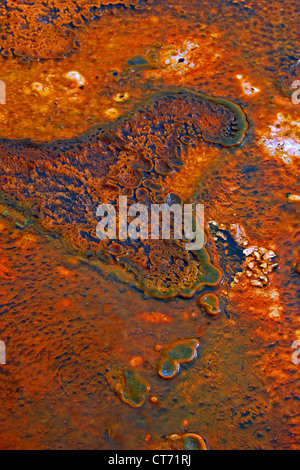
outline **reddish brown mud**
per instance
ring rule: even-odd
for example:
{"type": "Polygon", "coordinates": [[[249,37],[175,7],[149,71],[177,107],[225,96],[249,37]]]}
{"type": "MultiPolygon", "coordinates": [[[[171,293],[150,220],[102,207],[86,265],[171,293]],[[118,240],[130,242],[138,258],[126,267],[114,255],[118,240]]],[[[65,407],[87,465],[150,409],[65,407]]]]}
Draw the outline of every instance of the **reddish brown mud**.
{"type": "MultiPolygon", "coordinates": [[[[0,105],[1,158],[0,253],[0,340],[6,343],[6,365],[0,365],[0,449],[177,449],[189,446],[212,449],[300,449],[299,368],[292,343],[300,339],[299,314],[299,205],[300,105],[293,104],[291,83],[298,79],[299,23],[296,0],[204,1],[164,1],[124,3],[80,2],[78,11],[70,1],[65,12],[53,16],[46,3],[35,11],[24,2],[17,2],[24,15],[16,17],[16,2],[4,2],[0,11],[1,33],[0,79],[6,84],[6,105],[0,105]],[[159,195],[175,194],[183,201],[190,199],[205,205],[206,251],[219,276],[203,293],[219,299],[221,313],[211,318],[199,304],[200,292],[187,299],[178,295],[182,285],[168,301],[153,297],[153,289],[140,289],[136,273],[118,268],[119,244],[107,247],[105,259],[86,258],[87,249],[82,232],[89,238],[95,227],[94,211],[101,196],[112,202],[118,192],[130,187],[135,192],[127,197],[134,199],[154,191],[140,182],[135,162],[144,164],[142,181],[160,179],[159,195]],[[223,109],[219,98],[244,113],[250,126],[244,140],[229,148],[221,140],[205,139],[200,123],[190,142],[175,143],[175,134],[188,136],[186,106],[198,94],[215,98],[215,104],[223,109]],[[172,344],[192,338],[199,342],[196,359],[180,366],[180,372],[169,381],[159,377],[158,368],[162,355],[172,344]],[[148,98],[160,96],[168,94],[166,106],[174,102],[173,122],[180,115],[184,122],[184,134],[175,126],[169,148],[154,116],[167,114],[160,99],[145,103],[148,98]],[[168,173],[170,149],[180,148],[183,165],[168,173]],[[141,125],[150,125],[151,155],[140,156],[146,144],[141,125]],[[183,101],[171,99],[170,91],[181,87],[188,91],[183,101]],[[113,369],[119,371],[119,381],[106,381],[113,369]],[[124,381],[124,371],[132,371],[137,381],[124,381]],[[68,148],[54,149],[50,142],[59,140],[68,148]],[[107,130],[98,138],[87,129],[107,130]],[[35,145],[18,139],[38,141],[35,145]],[[151,160],[154,170],[146,170],[151,160]]],[[[168,269],[167,256],[157,250],[154,258],[159,270],[168,269]]],[[[214,117],[210,124],[214,136],[219,136],[223,121],[214,117]]],[[[144,253],[134,261],[143,268],[144,253]]]]}

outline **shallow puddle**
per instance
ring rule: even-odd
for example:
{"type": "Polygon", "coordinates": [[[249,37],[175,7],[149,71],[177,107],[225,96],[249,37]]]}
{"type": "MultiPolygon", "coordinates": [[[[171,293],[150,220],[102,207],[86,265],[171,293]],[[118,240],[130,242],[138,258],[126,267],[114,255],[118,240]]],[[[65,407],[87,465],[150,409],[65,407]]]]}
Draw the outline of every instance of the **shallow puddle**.
{"type": "Polygon", "coordinates": [[[0,449],[299,449],[299,360],[300,336],[299,313],[299,204],[300,108],[292,83],[299,80],[299,28],[295,0],[203,2],[188,0],[81,2],[70,2],[63,13],[55,2],[36,2],[36,9],[21,1],[24,24],[8,1],[1,6],[0,73],[0,287],[0,449]],[[119,240],[109,243],[96,237],[99,202],[115,204],[119,196],[127,196],[129,203],[204,203],[206,246],[193,252],[186,251],[182,240],[119,240]]]}

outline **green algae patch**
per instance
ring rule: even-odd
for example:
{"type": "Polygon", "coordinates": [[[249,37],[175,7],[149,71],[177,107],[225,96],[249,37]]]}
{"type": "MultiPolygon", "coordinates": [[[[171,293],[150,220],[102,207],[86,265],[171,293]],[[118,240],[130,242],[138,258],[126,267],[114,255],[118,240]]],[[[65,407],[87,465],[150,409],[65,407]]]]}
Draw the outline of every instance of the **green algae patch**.
{"type": "Polygon", "coordinates": [[[158,366],[158,373],[162,378],[167,379],[171,379],[179,372],[180,368],[180,364],[192,361],[196,357],[197,353],[197,349],[199,345],[199,340],[194,339],[179,341],[168,346],[162,353],[158,366]]]}
{"type": "Polygon", "coordinates": [[[197,434],[189,433],[182,436],[182,442],[183,440],[182,446],[182,450],[207,450],[207,448],[203,438],[197,434]]]}

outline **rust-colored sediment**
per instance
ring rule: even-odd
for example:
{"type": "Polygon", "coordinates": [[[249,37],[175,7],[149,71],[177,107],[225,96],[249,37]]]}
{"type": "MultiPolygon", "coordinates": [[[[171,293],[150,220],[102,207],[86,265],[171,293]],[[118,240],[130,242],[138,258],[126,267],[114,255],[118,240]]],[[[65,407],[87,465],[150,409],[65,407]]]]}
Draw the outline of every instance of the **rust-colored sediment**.
{"type": "Polygon", "coordinates": [[[296,14],[297,0],[258,0],[223,2],[181,0],[160,2],[85,2],[55,2],[1,2],[0,79],[6,83],[6,105],[0,105],[1,150],[0,259],[0,340],[6,343],[7,365],[0,365],[0,449],[182,449],[183,445],[214,449],[299,449],[299,364],[295,362],[294,342],[300,339],[299,318],[299,106],[292,102],[292,82],[299,79],[299,22],[296,14]],[[202,293],[193,288],[193,298],[186,299],[181,296],[189,282],[171,280],[172,300],[155,299],[155,289],[136,289],[150,265],[153,274],[167,277],[169,256],[175,253],[183,276],[194,273],[184,265],[199,267],[204,264],[172,242],[170,248],[135,242],[120,272],[118,259],[128,247],[116,242],[102,248],[106,256],[96,262],[89,252],[95,249],[96,208],[99,200],[114,201],[119,194],[127,194],[130,201],[146,199],[153,201],[175,193],[178,202],[187,199],[205,204],[207,258],[218,275],[202,293]],[[163,380],[157,372],[162,352],[189,337],[199,341],[199,356],[171,380],[163,380]],[[250,125],[245,140],[230,148],[219,137],[225,123],[232,122],[234,110],[244,110],[250,125]],[[220,313],[212,318],[204,311],[201,299],[203,293],[220,302],[220,313]],[[198,111],[209,120],[190,124],[187,108],[198,111]],[[130,370],[137,379],[137,389],[124,380],[124,371],[130,370]],[[209,97],[222,97],[227,105],[216,98],[214,113],[209,113],[209,97]],[[107,371],[119,371],[119,381],[107,382],[107,371]],[[183,100],[174,92],[177,87],[187,90],[183,100]],[[206,96],[201,106],[198,92],[206,96]],[[32,139],[35,143],[11,139],[32,139]]]}

